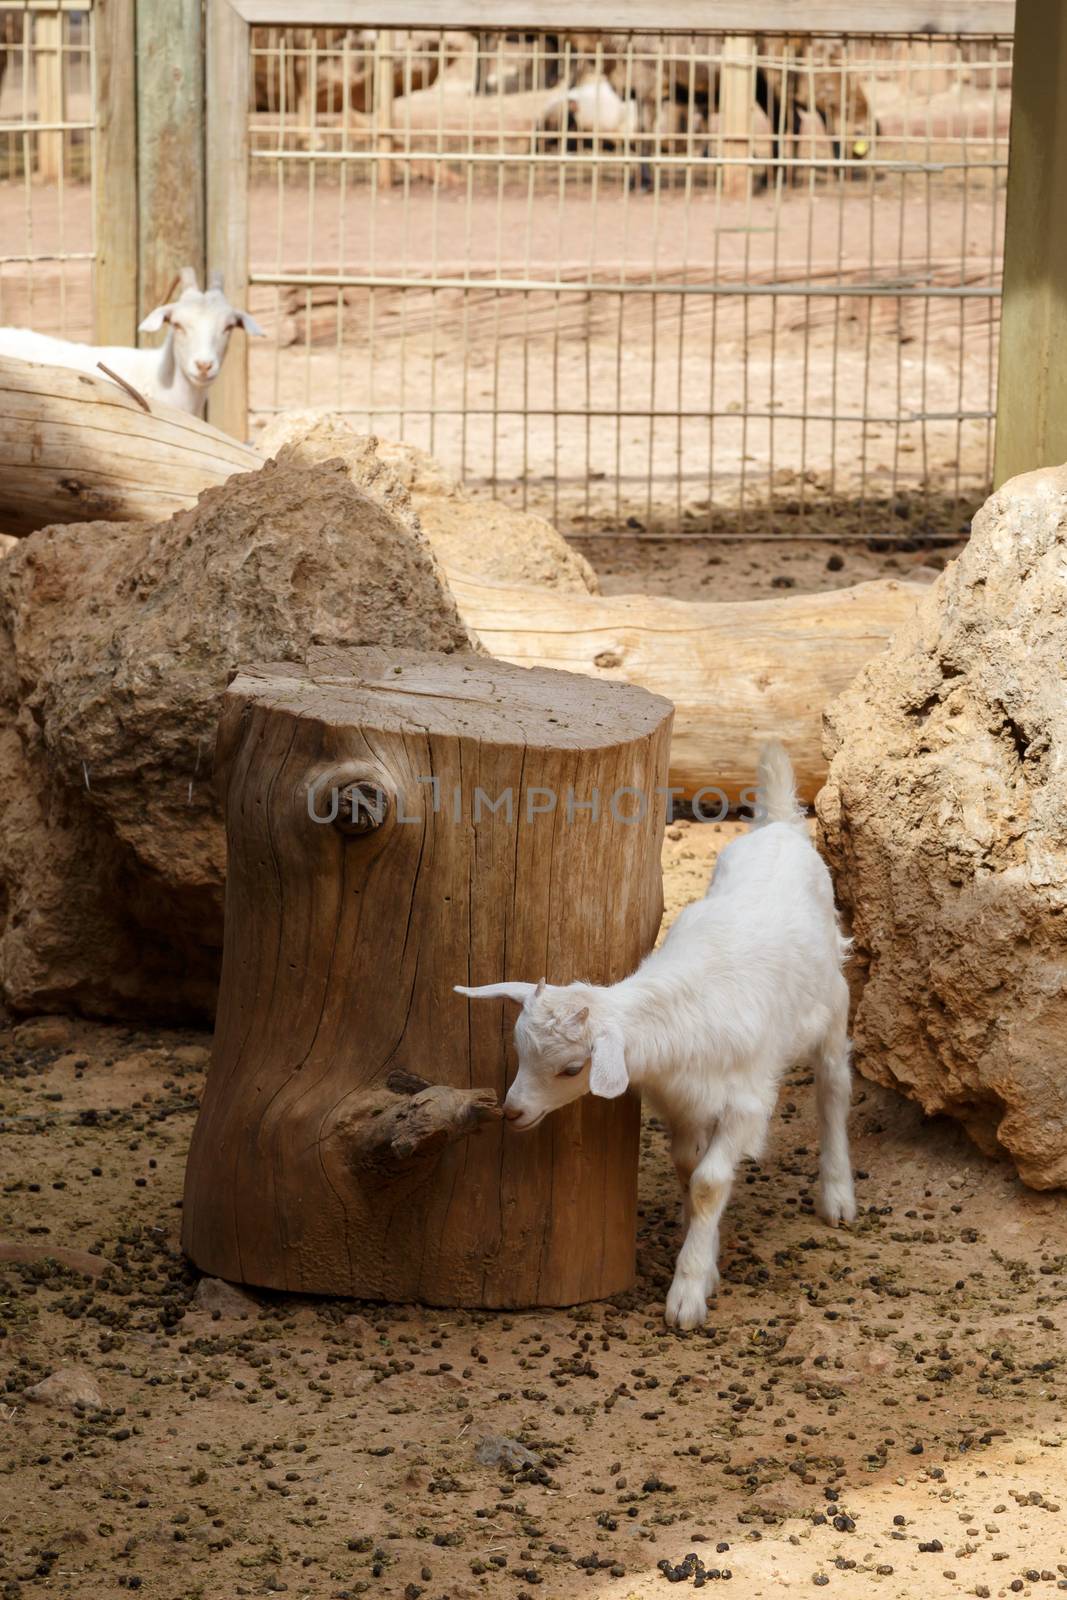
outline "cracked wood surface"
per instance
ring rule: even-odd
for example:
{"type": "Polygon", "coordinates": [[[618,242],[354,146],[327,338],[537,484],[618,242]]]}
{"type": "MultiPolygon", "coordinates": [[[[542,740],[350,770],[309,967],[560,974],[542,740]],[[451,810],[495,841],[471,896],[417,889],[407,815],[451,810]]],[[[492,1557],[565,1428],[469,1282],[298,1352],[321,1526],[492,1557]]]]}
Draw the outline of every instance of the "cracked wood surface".
{"type": "Polygon", "coordinates": [[[513,1007],[468,1004],[451,986],[516,978],[613,982],[632,969],[654,941],[662,909],[660,849],[671,720],[670,703],[631,686],[484,660],[480,657],[313,649],[307,665],[271,664],[239,672],[225,695],[215,762],[226,813],[229,858],[223,978],[212,1065],[188,1164],[183,1244],[200,1268],[230,1279],[295,1290],[446,1304],[501,1306],[568,1304],[622,1291],[633,1281],[638,1123],[637,1102],[581,1100],[523,1136],[508,1130],[494,1112],[511,1074],[513,1007]],[[332,791],[352,792],[381,797],[374,825],[356,833],[329,818],[332,791]],[[632,792],[611,808],[611,796],[624,788],[650,797],[643,816],[632,792]],[[600,791],[599,815],[579,808],[600,791]]]}

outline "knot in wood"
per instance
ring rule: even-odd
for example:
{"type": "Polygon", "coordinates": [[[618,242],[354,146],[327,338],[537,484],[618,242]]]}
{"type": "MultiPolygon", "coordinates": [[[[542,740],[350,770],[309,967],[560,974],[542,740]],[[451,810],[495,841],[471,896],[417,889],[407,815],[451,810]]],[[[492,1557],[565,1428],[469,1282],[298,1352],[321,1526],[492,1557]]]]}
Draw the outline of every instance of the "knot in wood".
{"type": "Polygon", "coordinates": [[[368,779],[346,783],[338,792],[338,809],[332,825],[345,836],[362,836],[372,832],[383,824],[388,814],[390,799],[388,791],[382,786],[368,779]]]}

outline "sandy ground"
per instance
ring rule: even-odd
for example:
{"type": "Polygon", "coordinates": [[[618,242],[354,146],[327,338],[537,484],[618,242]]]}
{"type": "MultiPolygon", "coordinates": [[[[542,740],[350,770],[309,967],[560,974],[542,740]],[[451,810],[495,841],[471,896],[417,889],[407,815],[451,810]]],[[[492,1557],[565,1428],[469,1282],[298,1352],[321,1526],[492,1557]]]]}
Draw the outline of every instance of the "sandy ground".
{"type": "Polygon", "coordinates": [[[722,541],[698,537],[681,540],[606,538],[570,540],[595,568],[604,594],[650,593],[691,601],[733,601],[818,592],[880,578],[902,578],[914,581],[930,581],[963,546],[939,544],[933,548],[893,547],[880,542],[800,540],[783,542],[722,541]]]}
{"type": "MultiPolygon", "coordinates": [[[[724,1283],[705,1331],[681,1336],[664,1328],[660,1309],[678,1239],[677,1203],[661,1130],[649,1121],[644,1137],[637,1288],[608,1304],[504,1316],[286,1298],[260,1293],[218,1317],[191,1304],[198,1278],[177,1252],[182,1167],[207,1054],[207,1038],[36,1019],[0,1034],[0,1126],[5,1146],[1,1236],[41,1252],[66,1246],[113,1262],[100,1280],[37,1263],[0,1267],[0,1596],[58,1593],[90,1600],[133,1589],[162,1600],[230,1600],[234,1596],[349,1597],[645,1597],[661,1592],[666,1561],[678,1581],[758,1597],[825,1586],[844,1597],[1039,1594],[1067,1586],[1066,1201],[1025,1191],[1010,1171],[979,1156],[952,1125],[925,1122],[913,1107],[859,1080],[851,1126],[862,1213],[851,1232],[828,1231],[811,1213],[815,1147],[810,1085],[798,1076],[785,1087],[766,1159],[745,1169],[724,1227],[724,1283]],[[57,1367],[91,1373],[104,1407],[79,1411],[30,1403],[22,1392],[57,1367]],[[479,1441],[499,1434],[523,1443],[537,1460],[516,1471],[477,1462],[479,1441]]],[[[669,911],[701,891],[723,830],[683,824],[664,846],[669,911]]]]}

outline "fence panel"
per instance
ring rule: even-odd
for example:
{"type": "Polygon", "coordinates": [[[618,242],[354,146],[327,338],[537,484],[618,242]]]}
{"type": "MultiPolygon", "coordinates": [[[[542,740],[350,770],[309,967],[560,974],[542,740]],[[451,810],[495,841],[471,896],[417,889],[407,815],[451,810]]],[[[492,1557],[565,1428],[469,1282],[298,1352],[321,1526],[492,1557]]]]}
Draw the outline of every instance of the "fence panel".
{"type": "Polygon", "coordinates": [[[362,426],[426,447],[468,482],[542,510],[573,533],[632,532],[928,536],[957,534],[990,483],[1011,61],[1010,35],[585,33],[254,25],[250,31],[249,289],[253,311],[273,332],[269,347],[252,351],[250,402],[254,421],[300,405],[341,409],[362,426]]]}
{"type": "Polygon", "coordinates": [[[32,325],[46,332],[81,337],[91,336],[93,236],[91,175],[94,122],[92,72],[92,18],[86,1],[56,0],[45,6],[30,0],[5,0],[0,6],[0,322],[32,325]]]}
{"type": "MultiPolygon", "coordinates": [[[[535,29],[512,26],[506,12],[457,0],[444,15],[467,26],[354,26],[352,3],[316,4],[314,28],[262,0],[208,0],[206,44],[208,258],[273,333],[244,366],[232,359],[211,400],[211,416],[236,432],[294,405],[339,408],[364,427],[428,448],[469,483],[544,511],[573,533],[944,537],[957,533],[990,482],[1011,60],[1011,34],[970,31],[1008,9],[998,0],[944,1],[931,9],[956,33],[684,32],[689,0],[673,0],[650,32],[562,31],[550,7],[534,4],[535,29]]],[[[0,318],[82,338],[91,334],[93,261],[100,337],[132,339],[136,314],[137,194],[132,0],[0,0],[0,318]]],[[[730,28],[780,15],[840,22],[841,6],[716,8],[730,28]]]]}

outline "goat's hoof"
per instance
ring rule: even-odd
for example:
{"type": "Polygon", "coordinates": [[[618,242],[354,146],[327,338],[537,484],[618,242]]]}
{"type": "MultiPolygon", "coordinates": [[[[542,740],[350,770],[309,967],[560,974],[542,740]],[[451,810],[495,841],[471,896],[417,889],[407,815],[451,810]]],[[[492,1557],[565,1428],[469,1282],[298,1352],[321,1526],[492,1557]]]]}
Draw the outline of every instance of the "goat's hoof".
{"type": "Polygon", "coordinates": [[[856,1205],[851,1178],[843,1181],[826,1181],[820,1185],[817,1197],[816,1208],[819,1215],[829,1226],[848,1225],[854,1221],[856,1214],[856,1205]]]}
{"type": "Polygon", "coordinates": [[[684,1330],[688,1330],[703,1326],[707,1319],[707,1292],[703,1283],[690,1280],[674,1280],[666,1300],[665,1319],[668,1325],[684,1330]]]}

